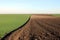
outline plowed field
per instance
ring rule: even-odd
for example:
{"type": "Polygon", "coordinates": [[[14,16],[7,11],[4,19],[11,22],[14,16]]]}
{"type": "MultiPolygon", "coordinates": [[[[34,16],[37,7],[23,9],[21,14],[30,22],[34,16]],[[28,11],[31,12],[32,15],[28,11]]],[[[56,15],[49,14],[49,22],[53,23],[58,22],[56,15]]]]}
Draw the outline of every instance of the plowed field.
{"type": "Polygon", "coordinates": [[[32,15],[27,23],[22,27],[21,27],[14,31],[11,32],[13,33],[8,34],[0,40],[60,40],[60,17],[57,17],[49,15],[32,15]]]}

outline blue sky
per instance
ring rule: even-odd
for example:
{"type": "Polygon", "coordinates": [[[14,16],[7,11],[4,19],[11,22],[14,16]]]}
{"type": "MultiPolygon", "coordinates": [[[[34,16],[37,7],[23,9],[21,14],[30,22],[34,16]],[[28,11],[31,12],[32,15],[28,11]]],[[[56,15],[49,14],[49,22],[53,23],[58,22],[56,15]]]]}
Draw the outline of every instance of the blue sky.
{"type": "Polygon", "coordinates": [[[0,13],[4,13],[2,12],[7,13],[35,13],[33,12],[38,13],[43,12],[41,13],[46,12],[58,12],[59,14],[60,8],[60,0],[0,0],[0,13]]]}

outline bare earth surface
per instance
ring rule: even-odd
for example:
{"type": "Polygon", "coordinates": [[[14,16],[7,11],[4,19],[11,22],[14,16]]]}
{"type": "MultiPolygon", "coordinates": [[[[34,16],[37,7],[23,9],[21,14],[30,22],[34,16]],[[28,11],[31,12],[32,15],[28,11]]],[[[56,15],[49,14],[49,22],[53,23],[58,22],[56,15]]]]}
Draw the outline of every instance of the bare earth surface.
{"type": "Polygon", "coordinates": [[[9,35],[1,39],[4,40],[60,40],[60,17],[56,17],[47,15],[32,15],[28,23],[21,28],[20,28],[9,35]]]}

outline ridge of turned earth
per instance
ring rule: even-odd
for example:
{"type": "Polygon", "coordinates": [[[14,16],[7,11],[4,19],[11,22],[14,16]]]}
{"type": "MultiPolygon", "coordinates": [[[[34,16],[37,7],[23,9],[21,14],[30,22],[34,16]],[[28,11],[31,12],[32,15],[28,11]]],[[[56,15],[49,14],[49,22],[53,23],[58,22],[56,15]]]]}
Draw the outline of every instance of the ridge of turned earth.
{"type": "Polygon", "coordinates": [[[1,39],[4,40],[60,40],[60,17],[51,16],[47,15],[32,15],[30,18],[29,22],[25,24],[22,28],[20,28],[9,35],[6,37],[1,39]]]}

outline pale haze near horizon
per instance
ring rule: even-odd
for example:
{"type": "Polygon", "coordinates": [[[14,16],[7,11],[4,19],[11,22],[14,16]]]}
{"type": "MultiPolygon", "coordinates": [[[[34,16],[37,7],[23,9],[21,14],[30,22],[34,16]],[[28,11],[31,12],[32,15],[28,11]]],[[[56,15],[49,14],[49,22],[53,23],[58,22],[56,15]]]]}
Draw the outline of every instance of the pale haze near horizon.
{"type": "Polygon", "coordinates": [[[60,13],[60,0],[0,0],[0,14],[3,13],[20,13],[18,14],[23,13],[60,13]]]}

